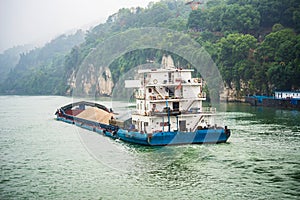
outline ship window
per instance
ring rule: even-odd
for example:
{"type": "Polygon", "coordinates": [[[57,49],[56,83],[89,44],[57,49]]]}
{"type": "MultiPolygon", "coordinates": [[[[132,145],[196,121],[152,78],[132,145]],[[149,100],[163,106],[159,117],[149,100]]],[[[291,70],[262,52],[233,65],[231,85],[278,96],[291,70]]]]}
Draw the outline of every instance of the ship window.
{"type": "Polygon", "coordinates": [[[152,89],[150,87],[148,90],[149,93],[152,93],[152,89]]]}
{"type": "Polygon", "coordinates": [[[168,92],[170,97],[173,97],[174,95],[175,87],[169,87],[171,88],[166,88],[166,92],[168,92]]]}
{"type": "Polygon", "coordinates": [[[173,102],[173,110],[175,111],[179,111],[179,102],[173,102]]]}
{"type": "Polygon", "coordinates": [[[148,122],[144,122],[144,126],[148,126],[148,122]]]}

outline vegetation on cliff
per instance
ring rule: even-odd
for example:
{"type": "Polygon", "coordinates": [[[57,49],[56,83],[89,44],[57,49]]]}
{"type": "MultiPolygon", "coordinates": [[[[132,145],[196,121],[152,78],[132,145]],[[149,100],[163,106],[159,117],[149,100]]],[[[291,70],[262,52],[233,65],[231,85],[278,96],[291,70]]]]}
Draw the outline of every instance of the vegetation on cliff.
{"type": "MultiPolygon", "coordinates": [[[[11,68],[6,78],[2,83],[0,88],[2,93],[9,94],[13,94],[32,95],[37,94],[41,95],[50,94],[63,94],[66,89],[64,78],[65,78],[66,71],[64,67],[65,57],[75,45],[81,44],[84,40],[84,34],[82,31],[78,31],[74,34],[70,35],[62,35],[54,39],[43,47],[41,48],[36,48],[25,53],[21,53],[18,63],[15,66],[11,68]]],[[[5,66],[2,62],[1,65],[5,66]]]]}
{"type": "MultiPolygon", "coordinates": [[[[66,51],[59,50],[47,51],[54,41],[42,48],[22,55],[20,61],[9,74],[5,82],[1,86],[2,92],[8,93],[35,94],[66,94],[70,86],[69,79],[77,70],[87,55],[103,41],[116,34],[130,29],[144,27],[159,27],[182,31],[188,34],[208,51],[219,69],[227,87],[238,91],[237,97],[250,94],[270,94],[275,90],[292,90],[300,89],[300,10],[300,2],[296,0],[283,1],[279,0],[221,0],[207,1],[196,10],[191,11],[190,7],[185,5],[185,1],[163,0],[157,3],[150,3],[147,8],[121,9],[116,13],[108,17],[106,23],[100,24],[89,31],[85,36],[84,42],[80,39],[73,43],[65,44],[61,38],[56,41],[57,47],[64,46],[66,51]]],[[[144,49],[137,51],[129,52],[115,60],[109,67],[112,73],[114,83],[118,80],[119,76],[131,68],[144,63],[148,60],[159,62],[163,54],[168,53],[163,51],[154,49],[144,49]]],[[[175,65],[185,67],[188,63],[183,59],[175,55],[175,65]]]]}

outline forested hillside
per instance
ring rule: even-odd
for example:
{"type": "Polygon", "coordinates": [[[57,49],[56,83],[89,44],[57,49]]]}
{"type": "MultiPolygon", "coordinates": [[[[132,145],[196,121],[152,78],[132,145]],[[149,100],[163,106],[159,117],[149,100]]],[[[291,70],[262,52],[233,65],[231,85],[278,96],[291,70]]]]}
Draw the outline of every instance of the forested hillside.
{"type": "MultiPolygon", "coordinates": [[[[56,43],[58,48],[66,41],[63,36],[45,46],[44,48],[22,55],[20,61],[1,87],[3,93],[20,94],[66,94],[67,91],[71,91],[70,77],[74,75],[85,58],[99,44],[106,39],[121,32],[135,28],[146,27],[161,27],[183,32],[188,34],[208,51],[219,69],[227,87],[236,91],[236,98],[250,94],[270,94],[275,90],[300,90],[300,2],[296,0],[283,1],[279,0],[222,0],[204,1],[197,10],[192,10],[184,1],[164,0],[157,3],[150,3],[147,8],[121,9],[116,13],[108,17],[106,23],[100,24],[89,31],[86,35],[84,41],[78,40],[74,43],[63,45],[66,49],[57,49],[53,48],[50,53],[47,49],[56,43]],[[69,49],[73,45],[72,49],[69,53],[65,54],[69,49]]],[[[148,59],[159,63],[163,54],[169,53],[153,49],[142,49],[144,50],[130,52],[114,61],[109,67],[111,71],[114,82],[118,80],[119,76],[133,67],[145,63],[148,59]]],[[[174,54],[176,66],[187,66],[186,61],[174,54]]]]}
{"type": "Polygon", "coordinates": [[[64,68],[65,57],[75,45],[82,43],[84,40],[84,33],[81,31],[77,31],[75,34],[66,36],[67,35],[62,35],[54,39],[42,48],[37,48],[30,51],[26,53],[21,53],[19,60],[15,67],[12,67],[10,71],[5,80],[1,85],[2,93],[9,94],[24,94],[28,95],[39,94],[58,94],[66,88],[61,88],[59,87],[65,83],[62,78],[66,72],[63,70],[64,68]]]}
{"type": "Polygon", "coordinates": [[[26,52],[31,49],[32,49],[32,45],[25,45],[21,46],[17,46],[6,50],[2,53],[0,55],[0,83],[2,83],[7,77],[7,76],[12,69],[16,66],[19,61],[20,57],[20,54],[26,52]]]}
{"type": "Polygon", "coordinates": [[[206,47],[217,64],[228,87],[239,90],[238,95],[259,94],[270,94],[275,90],[296,90],[300,88],[300,38],[299,34],[300,28],[300,1],[256,0],[249,1],[239,0],[231,0],[229,1],[212,1],[207,3],[207,8],[204,10],[199,9],[191,12],[188,22],[188,27],[197,41],[206,47]]]}

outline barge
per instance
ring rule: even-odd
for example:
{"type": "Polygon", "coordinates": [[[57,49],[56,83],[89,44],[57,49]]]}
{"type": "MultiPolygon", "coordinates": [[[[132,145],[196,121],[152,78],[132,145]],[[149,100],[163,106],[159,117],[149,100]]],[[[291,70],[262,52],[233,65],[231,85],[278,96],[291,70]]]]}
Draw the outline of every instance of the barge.
{"type": "Polygon", "coordinates": [[[166,66],[159,69],[149,69],[139,70],[139,79],[135,80],[129,80],[125,82],[125,87],[130,88],[135,88],[136,109],[129,119],[121,121],[114,112],[101,104],[83,101],[69,104],[58,109],[55,114],[58,120],[73,124],[79,127],[84,128],[114,139],[118,139],[126,142],[143,145],[156,146],[190,144],[215,143],[226,143],[230,136],[230,129],[213,124],[213,118],[216,113],[216,109],[209,107],[203,107],[202,102],[206,99],[206,95],[203,91],[203,80],[199,78],[192,78],[193,69],[185,69],[166,66]]]}

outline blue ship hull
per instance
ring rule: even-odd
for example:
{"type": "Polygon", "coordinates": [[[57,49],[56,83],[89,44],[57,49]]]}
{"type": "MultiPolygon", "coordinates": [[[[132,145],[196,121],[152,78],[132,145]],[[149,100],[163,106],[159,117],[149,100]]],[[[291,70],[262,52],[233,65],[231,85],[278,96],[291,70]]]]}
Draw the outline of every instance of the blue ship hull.
{"type": "Polygon", "coordinates": [[[230,136],[230,129],[216,128],[203,129],[193,132],[156,132],[152,134],[143,133],[127,130],[121,129],[116,126],[104,124],[79,118],[62,113],[63,114],[57,114],[57,120],[69,123],[88,130],[93,131],[105,136],[115,139],[119,139],[126,142],[131,143],[150,146],[178,145],[185,144],[192,144],[215,143],[225,143],[230,136]]]}

